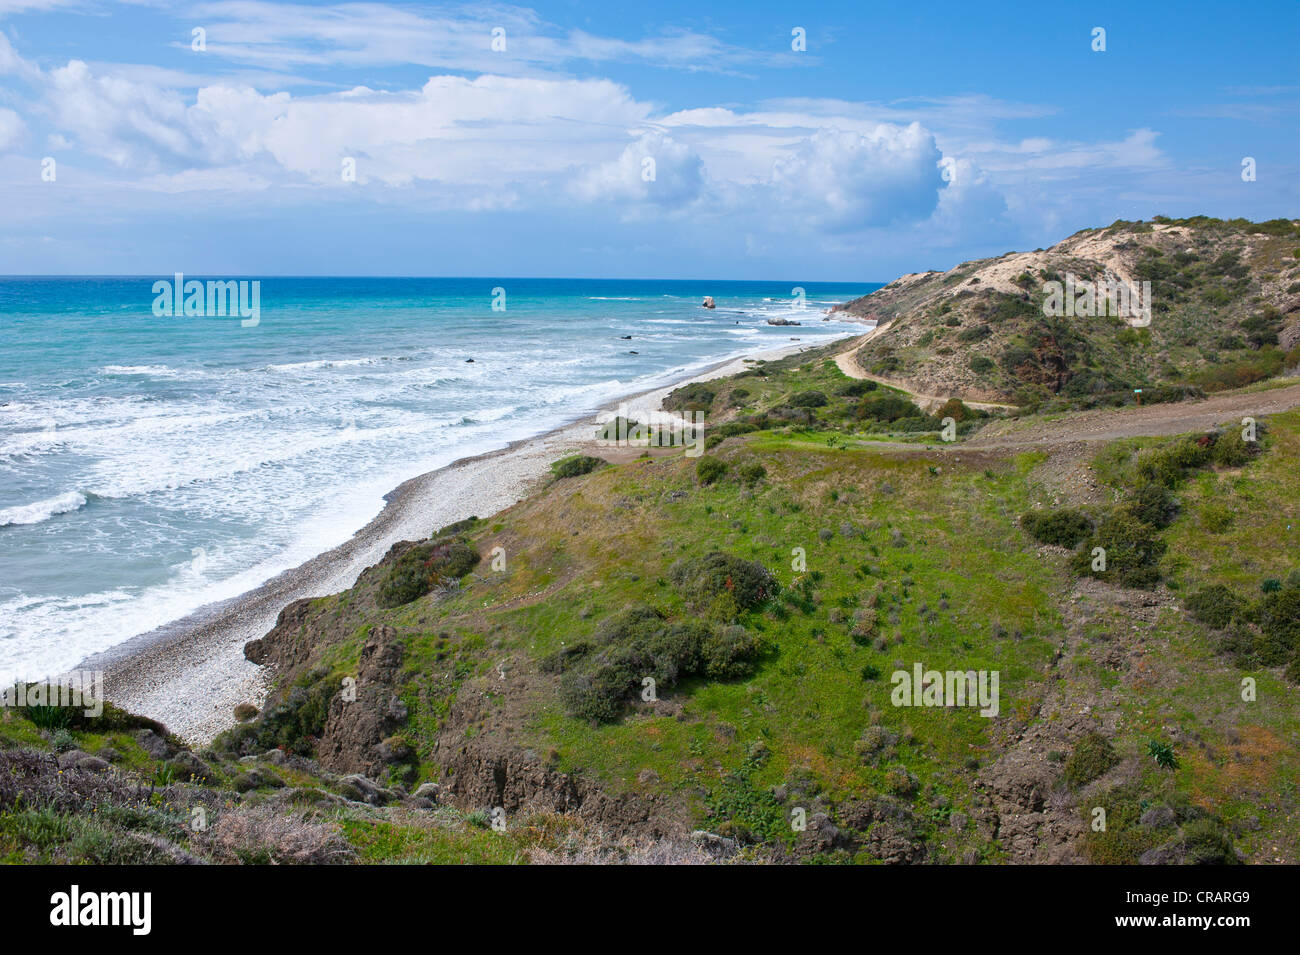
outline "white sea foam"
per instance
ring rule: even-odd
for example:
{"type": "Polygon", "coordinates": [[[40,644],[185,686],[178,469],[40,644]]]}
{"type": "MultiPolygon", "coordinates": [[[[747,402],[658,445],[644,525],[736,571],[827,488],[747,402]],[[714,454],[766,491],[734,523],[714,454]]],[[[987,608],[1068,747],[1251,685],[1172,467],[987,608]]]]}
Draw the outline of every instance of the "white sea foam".
{"type": "MultiPolygon", "coordinates": [[[[389,333],[390,312],[378,317],[358,308],[345,327],[303,327],[277,343],[240,339],[173,342],[171,325],[138,351],[113,346],[0,387],[0,474],[15,487],[41,488],[0,513],[15,558],[0,583],[0,673],[37,675],[76,665],[84,656],[241,592],[345,540],[380,510],[384,493],[417,474],[533,436],[629,394],[655,389],[709,365],[751,351],[755,343],[788,344],[785,330],[767,327],[765,317],[797,311],[803,319],[821,318],[818,309],[793,310],[790,299],[706,313],[695,296],[592,296],[585,307],[570,300],[545,315],[515,314],[406,327],[389,333]]],[[[802,333],[810,341],[845,329],[821,322],[802,333]]]]}
{"type": "Polygon", "coordinates": [[[87,498],[78,492],[68,492],[63,494],[29,504],[0,509],[0,527],[16,525],[29,525],[43,522],[57,515],[77,510],[87,505],[87,498]]]}

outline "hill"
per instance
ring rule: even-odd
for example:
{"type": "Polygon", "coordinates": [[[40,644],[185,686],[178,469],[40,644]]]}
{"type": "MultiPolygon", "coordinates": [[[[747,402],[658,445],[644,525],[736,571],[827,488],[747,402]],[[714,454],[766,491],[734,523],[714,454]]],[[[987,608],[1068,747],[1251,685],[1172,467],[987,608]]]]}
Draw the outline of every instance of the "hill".
{"type": "Polygon", "coordinates": [[[676,449],[578,447],[544,488],[508,510],[399,545],[346,591],[293,603],[246,655],[271,667],[277,684],[269,704],[197,754],[156,725],[120,714],[95,724],[62,711],[6,709],[0,728],[0,854],[6,861],[508,861],[1039,862],[1298,861],[1300,829],[1290,796],[1300,775],[1300,570],[1294,565],[1300,419],[1295,388],[1245,389],[1214,399],[1106,412],[993,418],[951,401],[940,411],[960,422],[954,441],[901,391],[843,375],[833,345],[674,392],[666,404],[709,414],[708,452],[697,460],[676,449]],[[968,701],[899,701],[898,686],[916,669],[988,677],[968,701]],[[1253,442],[1239,435],[1243,411],[1258,417],[1253,442]]]}
{"type": "Polygon", "coordinates": [[[843,311],[880,322],[880,329],[855,356],[861,368],[916,392],[1057,408],[1133,403],[1135,388],[1143,388],[1145,401],[1200,395],[1268,378],[1300,363],[1300,222],[1280,218],[1261,223],[1200,217],[1176,220],[1158,217],[1150,222],[1119,221],[1105,228],[1083,230],[1050,248],[967,262],[948,271],[907,274],[872,294],[840,306],[843,311]]]}

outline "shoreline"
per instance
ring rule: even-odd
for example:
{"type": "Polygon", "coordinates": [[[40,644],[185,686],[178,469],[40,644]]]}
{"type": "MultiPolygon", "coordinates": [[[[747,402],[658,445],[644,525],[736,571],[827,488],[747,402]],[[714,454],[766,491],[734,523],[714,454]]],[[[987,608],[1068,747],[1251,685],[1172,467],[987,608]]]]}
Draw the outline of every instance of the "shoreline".
{"type": "MultiPolygon", "coordinates": [[[[458,459],[443,467],[412,477],[385,494],[383,509],[345,542],[273,577],[241,595],[196,609],[186,616],[85,658],[77,669],[104,671],[104,697],[120,707],[157,720],[191,744],[203,745],[234,724],[233,708],[241,702],[262,706],[270,689],[270,671],[243,659],[244,643],[266,635],[285,606],[298,599],[336,593],[351,587],[361,572],[381,559],[396,541],[426,538],[441,527],[473,515],[484,519],[524,499],[544,481],[553,462],[566,454],[596,447],[594,416],[587,414],[534,436],[513,441],[499,449],[458,459]]],[[[598,408],[596,415],[626,406],[643,411],[659,410],[666,394],[686,384],[731,375],[757,360],[772,360],[855,335],[840,337],[763,349],[721,361],[662,386],[610,401],[598,408]]]]}

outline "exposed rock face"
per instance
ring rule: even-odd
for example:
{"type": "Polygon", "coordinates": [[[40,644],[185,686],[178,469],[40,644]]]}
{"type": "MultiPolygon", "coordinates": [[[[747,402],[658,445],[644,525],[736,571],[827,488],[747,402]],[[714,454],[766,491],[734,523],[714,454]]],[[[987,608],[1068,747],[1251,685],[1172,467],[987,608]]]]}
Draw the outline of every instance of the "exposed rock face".
{"type": "Polygon", "coordinates": [[[545,763],[536,753],[511,746],[508,741],[496,741],[485,735],[467,739],[463,728],[477,716],[472,707],[456,706],[440,734],[436,750],[446,767],[445,781],[438,793],[439,801],[449,800],[466,807],[489,808],[503,807],[509,815],[522,810],[545,810],[577,814],[585,820],[621,833],[656,838],[682,835],[687,828],[676,807],[653,796],[626,794],[613,796],[579,773],[565,773],[545,763]]]}
{"type": "Polygon", "coordinates": [[[380,625],[374,628],[361,651],[355,690],[356,700],[349,700],[341,689],[331,700],[327,719],[317,750],[318,759],[323,766],[341,772],[361,772],[368,776],[379,775],[391,761],[391,753],[384,750],[383,743],[406,722],[406,710],[396,693],[404,647],[393,628],[380,625]]]}
{"type": "Polygon", "coordinates": [[[312,602],[312,598],[303,598],[290,603],[279,613],[275,626],[265,637],[253,640],[245,644],[244,655],[249,661],[259,665],[272,666],[279,670],[293,670],[305,665],[313,648],[313,641],[304,638],[304,627],[308,618],[312,602]]]}

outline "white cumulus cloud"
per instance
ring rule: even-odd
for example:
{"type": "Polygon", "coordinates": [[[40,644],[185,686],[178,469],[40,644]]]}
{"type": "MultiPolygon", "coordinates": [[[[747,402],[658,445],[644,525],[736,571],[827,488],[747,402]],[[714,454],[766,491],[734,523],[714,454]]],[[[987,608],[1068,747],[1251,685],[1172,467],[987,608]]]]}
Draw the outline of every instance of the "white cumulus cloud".
{"type": "Polygon", "coordinates": [[[792,155],[774,165],[772,183],[787,208],[828,229],[849,231],[926,218],[935,210],[943,183],[938,165],[941,155],[932,133],[916,122],[905,126],[879,124],[867,132],[844,131],[833,128],[821,129],[800,143],[792,155]]]}

